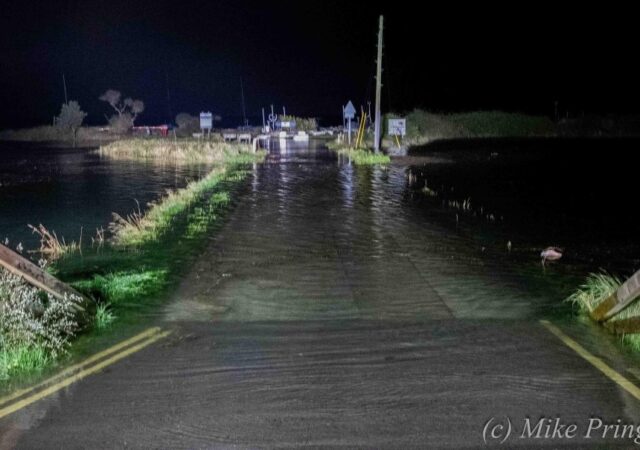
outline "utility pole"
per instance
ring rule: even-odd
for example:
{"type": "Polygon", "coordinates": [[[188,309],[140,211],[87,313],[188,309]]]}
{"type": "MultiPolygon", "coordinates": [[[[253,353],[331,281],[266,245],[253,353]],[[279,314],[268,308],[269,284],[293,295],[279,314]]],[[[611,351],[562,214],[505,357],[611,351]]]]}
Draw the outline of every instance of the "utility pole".
{"type": "Polygon", "coordinates": [[[169,81],[168,72],[165,65],[165,78],[166,90],[167,104],[168,120],[169,122],[173,122],[174,118],[173,116],[171,98],[170,94],[169,81]]]}
{"type": "Polygon", "coordinates": [[[62,74],[64,90],[65,100],[65,104],[68,104],[67,90],[66,81],[64,73],[62,74]]]}
{"type": "Polygon", "coordinates": [[[374,150],[377,154],[380,150],[381,130],[381,103],[382,71],[382,57],[383,35],[383,16],[380,14],[379,21],[379,27],[377,51],[377,60],[376,83],[375,114],[374,150]]]}
{"type": "Polygon", "coordinates": [[[245,100],[244,96],[243,81],[241,76],[240,80],[241,88],[241,100],[242,104],[243,122],[243,126],[246,127],[248,126],[248,122],[246,116],[245,100]]]}

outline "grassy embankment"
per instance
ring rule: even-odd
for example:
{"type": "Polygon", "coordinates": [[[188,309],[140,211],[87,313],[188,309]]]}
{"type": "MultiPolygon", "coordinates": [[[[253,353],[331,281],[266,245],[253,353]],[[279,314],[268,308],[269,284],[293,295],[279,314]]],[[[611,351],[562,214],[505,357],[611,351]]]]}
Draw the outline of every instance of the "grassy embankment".
{"type": "Polygon", "coordinates": [[[231,156],[235,155],[239,149],[249,153],[252,147],[226,143],[219,140],[200,140],[191,138],[175,140],[171,139],[145,138],[133,139],[128,139],[116,141],[100,148],[99,153],[107,157],[122,159],[147,160],[162,162],[170,162],[189,164],[193,163],[204,164],[222,164],[231,156]],[[135,145],[130,144],[135,141],[135,145]]]}
{"type": "Polygon", "coordinates": [[[383,143],[384,147],[396,145],[393,139],[387,135],[386,125],[389,118],[405,117],[407,121],[407,132],[403,144],[412,146],[426,144],[437,140],[452,139],[521,137],[547,137],[556,135],[555,124],[547,117],[497,111],[482,111],[446,114],[439,114],[417,109],[407,114],[388,113],[383,120],[384,132],[384,138],[383,143]]]}
{"type": "MultiPolygon", "coordinates": [[[[0,141],[42,142],[73,142],[73,137],[71,134],[51,125],[11,130],[4,130],[0,131],[0,141]]],[[[94,127],[84,126],[78,129],[77,142],[103,142],[118,139],[119,135],[106,131],[104,127],[94,127]]]]}
{"type": "MultiPolygon", "coordinates": [[[[187,141],[172,142],[169,149],[165,140],[129,140],[113,143],[101,149],[103,155],[124,159],[153,158],[160,162],[172,159],[185,162],[218,162],[208,175],[182,189],[171,192],[151,205],[145,213],[135,212],[125,217],[114,215],[114,222],[110,225],[111,237],[104,240],[99,236],[93,239],[93,245],[79,252],[63,246],[48,256],[54,260],[49,271],[97,302],[91,323],[82,330],[82,337],[71,346],[71,354],[91,351],[107,334],[132,327],[141,327],[155,308],[161,305],[195,258],[206,239],[222,222],[225,212],[231,207],[247,173],[247,165],[263,158],[263,153],[253,154],[248,147],[187,141]]],[[[21,341],[9,324],[0,323],[2,346],[0,350],[0,379],[11,380],[50,368],[66,351],[71,340],[80,330],[70,326],[71,333],[61,334],[66,340],[52,352],[38,336],[29,341],[21,341]]],[[[11,283],[0,283],[0,301],[16,296],[16,279],[10,279],[11,283]]],[[[59,247],[59,243],[47,243],[45,247],[59,247]]]]}
{"type": "MultiPolygon", "coordinates": [[[[438,140],[459,139],[520,137],[548,137],[556,135],[555,126],[551,120],[545,117],[495,111],[483,111],[449,114],[438,114],[417,109],[407,114],[388,113],[383,120],[383,133],[382,148],[389,148],[397,146],[395,138],[388,135],[387,125],[388,119],[402,117],[406,118],[407,124],[406,135],[402,141],[402,146],[414,146],[423,145],[438,140]]],[[[365,149],[350,149],[346,143],[338,141],[328,144],[329,148],[352,159],[357,164],[376,164],[389,162],[388,157],[373,154],[366,149],[373,147],[373,136],[368,132],[363,140],[365,149]]]]}

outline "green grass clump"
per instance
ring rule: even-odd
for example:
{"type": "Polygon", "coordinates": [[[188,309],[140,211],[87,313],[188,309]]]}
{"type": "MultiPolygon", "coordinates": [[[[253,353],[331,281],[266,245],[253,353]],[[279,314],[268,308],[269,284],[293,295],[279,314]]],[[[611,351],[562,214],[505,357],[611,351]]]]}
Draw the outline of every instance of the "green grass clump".
{"type": "Polygon", "coordinates": [[[94,319],[94,325],[96,329],[101,330],[107,329],[117,317],[116,316],[111,309],[111,305],[108,303],[104,303],[97,306],[94,319]]]}
{"type": "Polygon", "coordinates": [[[390,158],[388,155],[381,153],[375,153],[367,149],[355,149],[346,147],[345,144],[338,142],[331,142],[327,144],[328,148],[347,158],[356,165],[365,165],[388,164],[390,163],[390,158]]]}
{"type": "Polygon", "coordinates": [[[574,293],[569,296],[566,300],[578,308],[579,311],[586,313],[590,312],[602,301],[612,294],[620,286],[621,282],[617,277],[604,273],[592,273],[587,278],[584,284],[579,287],[574,293]]]}
{"type": "MultiPolygon", "coordinates": [[[[96,275],[89,279],[78,281],[73,284],[75,288],[92,296],[105,304],[116,305],[136,305],[145,296],[159,295],[168,283],[168,270],[146,270],[142,268],[108,273],[104,275],[96,275]]],[[[101,264],[113,263],[117,266],[123,262],[117,258],[115,253],[111,258],[107,257],[102,260],[101,264]]]]}
{"type": "Polygon", "coordinates": [[[340,155],[341,154],[348,157],[354,164],[359,165],[365,165],[386,164],[390,163],[390,158],[388,155],[381,153],[375,153],[371,151],[367,150],[359,149],[346,149],[340,151],[340,155]]]}
{"type": "MultiPolygon", "coordinates": [[[[606,273],[592,273],[587,278],[584,284],[565,300],[576,306],[583,313],[589,313],[601,302],[614,293],[622,283],[621,279],[606,273]]],[[[610,319],[610,322],[627,319],[634,317],[640,317],[640,303],[636,301],[610,319]]],[[[640,351],[640,334],[625,334],[620,337],[622,343],[633,351],[640,351]]]]}
{"type": "Polygon", "coordinates": [[[0,348],[0,381],[5,381],[11,378],[25,374],[31,374],[42,371],[53,362],[53,357],[44,347],[36,345],[30,345],[6,346],[2,345],[0,348]]]}

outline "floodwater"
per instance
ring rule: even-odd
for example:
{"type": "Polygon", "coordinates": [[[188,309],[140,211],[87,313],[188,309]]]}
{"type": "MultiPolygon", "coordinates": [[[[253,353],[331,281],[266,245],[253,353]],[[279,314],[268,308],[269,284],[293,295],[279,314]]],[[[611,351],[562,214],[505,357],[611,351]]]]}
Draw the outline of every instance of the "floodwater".
{"type": "Polygon", "coordinates": [[[585,149],[584,143],[555,141],[493,142],[475,146],[474,151],[458,147],[422,149],[385,167],[357,167],[327,151],[320,143],[301,144],[273,142],[266,163],[255,167],[246,196],[231,216],[229,223],[213,240],[176,297],[183,299],[170,307],[169,316],[176,319],[259,320],[290,320],[369,318],[429,319],[446,317],[469,318],[538,318],[566,313],[569,306],[561,301],[581,283],[589,272],[604,268],[624,276],[639,265],[637,244],[630,221],[613,221],[615,209],[626,204],[623,195],[631,193],[614,182],[615,176],[601,160],[603,142],[585,149]],[[542,267],[539,252],[549,245],[563,247],[566,255],[558,262],[542,267]]]}
{"type": "Polygon", "coordinates": [[[189,181],[206,174],[206,166],[182,166],[113,160],[99,155],[90,148],[65,148],[17,143],[0,143],[0,240],[8,239],[13,249],[21,242],[26,250],[37,249],[39,240],[26,225],[42,225],[68,241],[78,241],[82,230],[84,243],[88,243],[98,228],[107,228],[114,212],[125,215],[138,209],[138,203],[143,211],[148,202],[155,200],[167,190],[182,187],[189,181]]]}
{"type": "MultiPolygon", "coordinates": [[[[568,306],[561,301],[591,272],[604,269],[624,277],[640,267],[640,242],[632,219],[635,164],[624,164],[637,141],[613,140],[504,140],[440,144],[411,151],[411,156],[395,159],[389,167],[358,167],[328,151],[321,142],[302,143],[273,141],[265,164],[255,166],[242,200],[229,219],[229,224],[215,237],[193,272],[198,279],[184,281],[189,298],[208,298],[215,293],[216,301],[193,302],[193,310],[208,309],[217,317],[233,320],[249,312],[257,319],[328,317],[489,317],[508,318],[537,317],[566,312],[568,306]],[[543,268],[538,254],[549,245],[563,247],[564,258],[543,268]],[[423,302],[425,294],[438,299],[437,305],[423,302]],[[236,297],[249,303],[238,306],[236,297]]],[[[178,188],[206,173],[206,168],[110,160],[88,150],[4,143],[0,149],[0,239],[8,238],[13,247],[20,241],[28,249],[37,248],[38,240],[26,226],[42,224],[68,240],[79,240],[81,226],[86,243],[98,228],[108,226],[113,211],[123,215],[161,196],[166,189],[178,188]]],[[[189,307],[177,315],[190,316],[189,307]]]]}
{"type": "MultiPolygon", "coordinates": [[[[135,354],[113,367],[0,421],[0,434],[19,448],[98,447],[106,442],[123,447],[321,447],[482,448],[483,430],[492,418],[512,418],[517,427],[525,417],[558,417],[566,424],[583,424],[591,417],[601,417],[607,423],[638,423],[638,400],[571,350],[535,320],[565,313],[568,306],[561,301],[590,271],[602,266],[622,273],[638,263],[632,223],[598,218],[627,203],[632,180],[619,184],[607,170],[618,166],[601,161],[602,147],[591,153],[567,143],[492,143],[486,148],[429,148],[420,155],[397,159],[388,167],[356,167],[317,144],[274,143],[264,164],[254,166],[240,201],[208,243],[160,316],[162,327],[172,331],[170,337],[135,354]],[[538,253],[547,245],[565,246],[565,257],[543,269],[538,253]],[[562,178],[572,170],[580,170],[584,177],[562,178]]],[[[561,322],[563,330],[630,380],[638,380],[638,361],[620,357],[614,341],[592,325],[571,320],[561,322]]],[[[630,448],[629,441],[579,438],[574,441],[551,440],[530,442],[556,448],[630,448]]],[[[611,159],[623,160],[625,148],[611,149],[601,142],[611,159]]],[[[630,168],[615,173],[628,175],[630,168]]]]}

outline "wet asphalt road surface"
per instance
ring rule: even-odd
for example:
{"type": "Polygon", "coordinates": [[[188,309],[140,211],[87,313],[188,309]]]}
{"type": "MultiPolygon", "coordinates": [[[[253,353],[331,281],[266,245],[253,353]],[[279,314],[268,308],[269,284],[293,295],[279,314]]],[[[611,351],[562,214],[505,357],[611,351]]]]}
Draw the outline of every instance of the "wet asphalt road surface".
{"type": "MultiPolygon", "coordinates": [[[[341,165],[312,150],[272,155],[268,164],[257,168],[246,194],[221,231],[212,240],[157,321],[171,336],[45,399],[0,420],[0,448],[264,448],[333,447],[356,448],[482,448],[500,443],[483,432],[488,421],[511,421],[513,430],[503,448],[599,448],[635,448],[631,439],[601,438],[601,429],[584,438],[590,418],[636,425],[640,419],[639,402],[540,325],[549,300],[538,291],[530,292],[520,274],[486,262],[471,242],[440,227],[402,202],[404,169],[400,164],[386,170],[341,165]],[[578,425],[575,439],[520,439],[526,417],[535,424],[541,417],[578,425]]],[[[620,355],[609,338],[585,323],[555,321],[563,330],[634,382],[634,362],[620,355]]]]}

